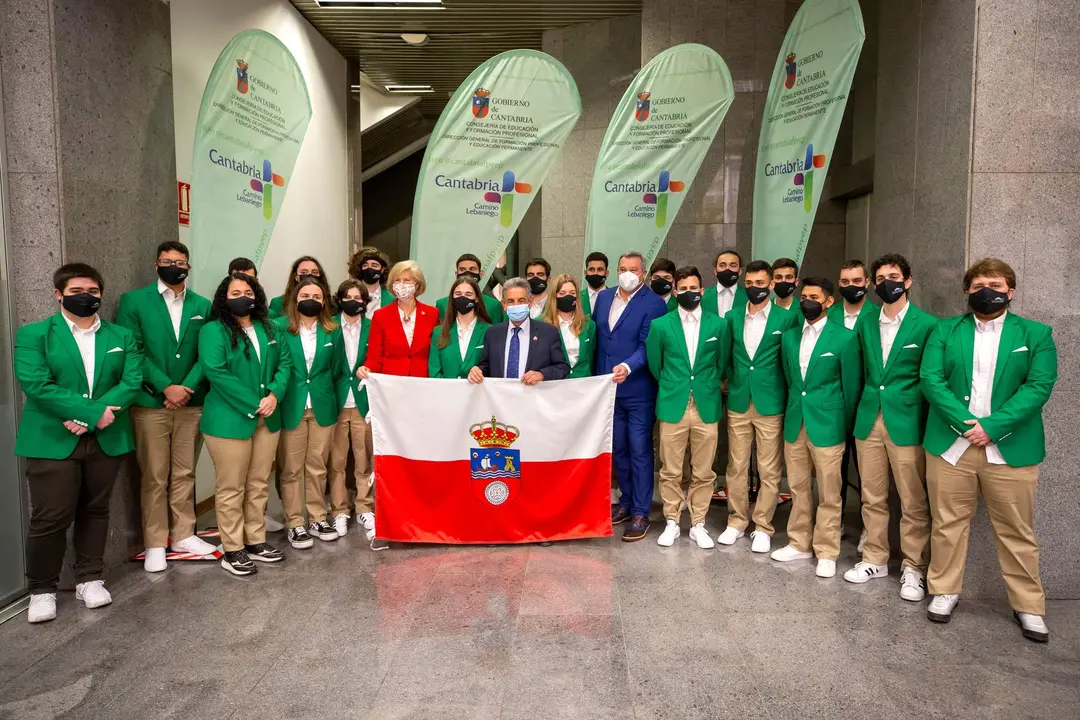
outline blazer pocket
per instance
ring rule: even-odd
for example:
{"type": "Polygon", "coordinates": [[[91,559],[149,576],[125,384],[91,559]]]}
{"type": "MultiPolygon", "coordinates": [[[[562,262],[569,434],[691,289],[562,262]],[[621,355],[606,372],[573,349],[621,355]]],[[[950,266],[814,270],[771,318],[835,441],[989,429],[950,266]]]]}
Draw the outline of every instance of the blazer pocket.
{"type": "Polygon", "coordinates": [[[201,320],[205,320],[204,316],[200,315],[195,315],[188,319],[190,321],[201,320]]]}
{"type": "Polygon", "coordinates": [[[1019,348],[1013,350],[1012,353],[1028,352],[1030,350],[1029,349],[1026,345],[1019,348]]]}
{"type": "Polygon", "coordinates": [[[716,342],[718,338],[714,337],[709,337],[705,342],[707,343],[712,342],[716,342]]]}
{"type": "Polygon", "coordinates": [[[916,349],[920,346],[917,344],[914,343],[903,346],[902,349],[916,349]]]}
{"type": "Polygon", "coordinates": [[[783,334],[781,330],[775,330],[770,334],[775,335],[781,335],[783,334]]]}
{"type": "Polygon", "coordinates": [[[123,352],[123,349],[120,347],[115,347],[107,351],[107,355],[109,353],[123,352]]]}
{"type": "Polygon", "coordinates": [[[823,358],[835,358],[836,356],[831,352],[825,352],[818,357],[823,358]]]}
{"type": "Polygon", "coordinates": [[[831,399],[820,402],[820,407],[824,410],[829,410],[840,409],[844,407],[844,403],[842,399],[831,399]]]}
{"type": "Polygon", "coordinates": [[[332,347],[334,343],[330,342],[326,342],[323,347],[332,347]]]}

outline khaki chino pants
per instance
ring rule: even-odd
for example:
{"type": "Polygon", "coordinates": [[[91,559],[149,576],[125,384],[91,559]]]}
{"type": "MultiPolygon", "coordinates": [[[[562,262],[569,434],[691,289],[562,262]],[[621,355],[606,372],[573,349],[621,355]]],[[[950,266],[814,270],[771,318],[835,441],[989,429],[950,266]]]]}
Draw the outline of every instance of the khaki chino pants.
{"type": "Polygon", "coordinates": [[[310,408],[304,411],[300,422],[296,428],[282,431],[282,463],[280,479],[280,493],[287,527],[291,529],[305,525],[303,514],[306,493],[306,506],[309,522],[326,521],[327,512],[325,496],[327,481],[327,465],[334,426],[322,427],[316,422],[313,412],[310,408]]]}
{"type": "Polygon", "coordinates": [[[929,560],[930,512],[925,480],[925,456],[921,446],[899,446],[892,442],[880,412],[866,440],[855,439],[862,490],[862,516],[867,538],[861,560],[877,565],[887,565],[890,556],[889,539],[889,473],[891,468],[901,506],[900,537],[903,568],[914,568],[925,574],[929,560]]]}
{"type": "Polygon", "coordinates": [[[141,507],[144,548],[162,548],[168,545],[170,538],[175,541],[185,539],[195,534],[195,472],[202,407],[183,407],[175,410],[133,407],[132,416],[136,445],[136,455],[141,473],[141,507]]]}
{"type": "Polygon", "coordinates": [[[837,560],[840,546],[841,504],[841,468],[845,446],[843,442],[834,446],[820,447],[810,443],[804,426],[800,430],[797,441],[785,444],[785,458],[792,499],[792,506],[788,522],[789,543],[801,552],[813,551],[817,559],[837,560]],[[811,475],[812,469],[816,475],[818,496],[818,503],[815,522],[814,515],[814,501],[811,475]]]}
{"type": "Polygon", "coordinates": [[[744,532],[750,520],[748,471],[750,462],[752,444],[756,436],[758,468],[760,485],[753,515],[756,530],[772,536],[774,532],[772,520],[778,501],[782,469],[783,443],[782,430],[784,415],[759,415],[752,403],[744,414],[728,410],[728,445],[729,455],[726,480],[729,513],[727,525],[744,532]]]}
{"type": "Polygon", "coordinates": [[[718,436],[717,423],[705,423],[701,419],[692,395],[682,418],[678,423],[659,422],[659,453],[662,465],[659,475],[660,494],[663,502],[665,519],[679,521],[684,497],[682,491],[684,461],[689,446],[689,459],[691,467],[691,482],[686,497],[690,511],[692,524],[703,523],[709,508],[716,478],[713,463],[716,452],[718,436]]]}
{"type": "Polygon", "coordinates": [[[1040,615],[1045,615],[1045,598],[1039,575],[1039,552],[1033,529],[1034,503],[1038,477],[1038,465],[1016,467],[988,463],[984,447],[970,446],[954,466],[937,456],[926,453],[928,487],[933,520],[931,539],[931,556],[927,579],[930,594],[959,594],[962,590],[971,521],[975,514],[979,493],[983,496],[996,540],[999,562],[1011,605],[1015,611],[1040,615]]]}
{"type": "Polygon", "coordinates": [[[264,420],[260,418],[252,437],[247,439],[221,438],[204,434],[204,439],[214,465],[216,478],[215,509],[223,548],[227,551],[243,550],[245,545],[253,545],[265,542],[265,515],[268,481],[278,444],[279,432],[269,432],[264,420]]]}
{"type": "Polygon", "coordinates": [[[368,453],[370,430],[369,425],[355,407],[354,407],[342,409],[333,430],[330,449],[329,489],[331,505],[331,513],[335,516],[349,514],[349,500],[346,473],[349,451],[353,452],[354,474],[356,489],[355,511],[357,516],[374,510],[374,486],[369,483],[370,475],[370,463],[368,453]]]}

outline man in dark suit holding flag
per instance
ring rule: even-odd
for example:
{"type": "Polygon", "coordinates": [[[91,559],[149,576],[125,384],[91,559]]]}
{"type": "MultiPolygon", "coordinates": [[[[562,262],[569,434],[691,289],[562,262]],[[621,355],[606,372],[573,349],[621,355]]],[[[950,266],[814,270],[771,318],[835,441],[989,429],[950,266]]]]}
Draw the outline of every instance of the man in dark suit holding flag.
{"type": "Polygon", "coordinates": [[[558,328],[541,322],[534,322],[530,319],[529,286],[523,278],[512,278],[503,285],[503,303],[508,319],[487,329],[480,361],[469,371],[468,380],[473,383],[481,383],[485,377],[519,379],[527,386],[546,380],[557,380],[566,378],[570,371],[561,344],[558,328]]]}

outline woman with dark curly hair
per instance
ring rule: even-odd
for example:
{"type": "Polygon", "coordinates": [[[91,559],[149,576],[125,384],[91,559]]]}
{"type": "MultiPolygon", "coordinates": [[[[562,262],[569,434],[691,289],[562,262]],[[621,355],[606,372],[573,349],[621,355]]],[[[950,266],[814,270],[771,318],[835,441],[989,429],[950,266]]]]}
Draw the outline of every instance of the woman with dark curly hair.
{"type": "Polygon", "coordinates": [[[389,258],[386,254],[371,246],[364,246],[354,253],[349,263],[348,270],[350,277],[360,280],[364,285],[369,297],[366,313],[367,319],[371,320],[376,310],[390,305],[395,302],[395,296],[386,288],[387,275],[389,268],[389,258]]]}
{"type": "Polygon", "coordinates": [[[258,281],[246,274],[234,273],[223,280],[214,295],[210,321],[199,334],[199,360],[211,388],[206,398],[200,428],[214,465],[216,476],[215,502],[218,526],[225,555],[220,565],[234,575],[251,575],[257,571],[252,561],[277,562],[285,558],[281,552],[266,543],[264,518],[268,481],[277,448],[281,419],[277,404],[285,393],[291,369],[290,356],[279,343],[273,324],[269,321],[265,294],[258,281]]]}
{"type": "Polygon", "coordinates": [[[312,256],[301,256],[295,260],[291,267],[289,278],[283,294],[272,299],[269,304],[268,311],[271,320],[290,315],[290,309],[285,306],[286,299],[294,300],[296,288],[300,281],[306,277],[313,277],[322,284],[325,297],[330,295],[327,277],[324,269],[320,262],[312,256]]]}

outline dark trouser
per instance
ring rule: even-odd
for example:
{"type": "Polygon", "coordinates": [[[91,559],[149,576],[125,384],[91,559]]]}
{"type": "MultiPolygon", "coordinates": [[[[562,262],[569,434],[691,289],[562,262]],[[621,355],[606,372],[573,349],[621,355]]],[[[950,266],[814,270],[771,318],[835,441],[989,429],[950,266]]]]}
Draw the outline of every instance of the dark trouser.
{"type": "Polygon", "coordinates": [[[655,417],[655,400],[616,396],[613,421],[613,465],[617,475],[621,494],[620,503],[634,515],[648,516],[651,506],[654,483],[654,470],[655,466],[652,433],[655,417]]]}
{"type": "Polygon", "coordinates": [[[87,434],[81,437],[71,455],[63,460],[28,458],[26,462],[31,505],[31,513],[26,552],[26,572],[30,593],[51,593],[56,591],[66,549],[66,532],[74,520],[74,575],[77,583],[100,579],[108,528],[109,505],[112,489],[125,456],[110,456],[104,453],[93,435],[87,434]]]}
{"type": "Polygon", "coordinates": [[[857,451],[854,436],[849,434],[846,440],[844,453],[841,466],[841,522],[846,508],[846,503],[849,487],[854,487],[861,508],[861,480],[859,475],[857,451]],[[849,479],[850,465],[854,464],[855,477],[853,482],[849,479]]]}

